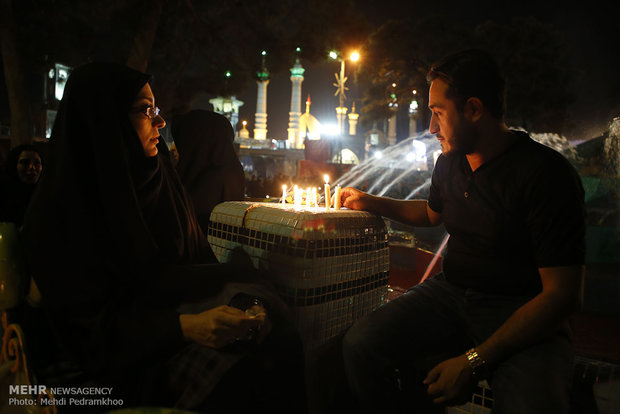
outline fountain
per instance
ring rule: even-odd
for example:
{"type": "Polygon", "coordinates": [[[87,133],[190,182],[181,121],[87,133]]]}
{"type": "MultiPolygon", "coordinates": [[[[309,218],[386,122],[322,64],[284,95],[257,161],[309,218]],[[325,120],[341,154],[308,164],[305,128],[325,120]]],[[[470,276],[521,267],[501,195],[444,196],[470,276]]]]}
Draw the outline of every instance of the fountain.
{"type": "Polygon", "coordinates": [[[415,196],[429,184],[432,167],[429,171],[427,159],[427,154],[432,154],[441,148],[435,137],[429,133],[425,132],[406,139],[377,153],[356,166],[336,181],[342,186],[349,186],[359,188],[373,195],[386,196],[403,199],[408,199],[415,196]],[[408,193],[403,193],[394,187],[401,186],[408,188],[417,189],[408,193]],[[426,149],[424,154],[420,157],[420,146],[426,149]]]}

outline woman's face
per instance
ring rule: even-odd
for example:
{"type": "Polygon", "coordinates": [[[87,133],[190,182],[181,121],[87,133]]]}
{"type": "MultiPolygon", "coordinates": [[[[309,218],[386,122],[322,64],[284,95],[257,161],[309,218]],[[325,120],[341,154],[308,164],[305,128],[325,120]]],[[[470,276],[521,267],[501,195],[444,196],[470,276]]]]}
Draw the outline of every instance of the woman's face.
{"type": "Polygon", "coordinates": [[[163,118],[159,115],[155,115],[155,103],[153,94],[149,84],[147,82],[136,97],[130,111],[129,116],[131,122],[140,139],[144,152],[147,157],[152,157],[156,155],[158,151],[156,146],[158,142],[159,134],[159,129],[164,127],[166,124],[163,118]]]}
{"type": "Polygon", "coordinates": [[[40,156],[37,152],[28,150],[21,152],[17,162],[17,173],[18,177],[23,183],[33,185],[38,182],[42,169],[42,164],[40,156]]]}

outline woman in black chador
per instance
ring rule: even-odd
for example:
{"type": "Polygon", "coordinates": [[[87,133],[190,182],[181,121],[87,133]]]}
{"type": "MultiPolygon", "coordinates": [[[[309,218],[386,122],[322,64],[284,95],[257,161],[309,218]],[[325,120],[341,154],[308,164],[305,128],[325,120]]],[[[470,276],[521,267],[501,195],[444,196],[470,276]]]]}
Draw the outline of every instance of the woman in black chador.
{"type": "Polygon", "coordinates": [[[234,132],[229,120],[222,115],[207,110],[193,110],[185,114],[174,116],[171,129],[176,147],[179,153],[179,161],[176,167],[185,188],[193,201],[199,223],[203,231],[207,229],[211,212],[216,205],[225,201],[244,200],[244,183],[245,179],[243,169],[233,146],[234,132]]]}
{"type": "Polygon", "coordinates": [[[123,398],[125,407],[133,405],[168,405],[208,412],[236,412],[260,405],[269,410],[287,412],[304,409],[303,368],[299,338],[280,317],[285,311],[263,285],[256,283],[255,273],[249,265],[204,265],[202,259],[209,250],[184,189],[171,164],[166,145],[159,138],[158,129],[165,125],[150,88],[149,76],[120,65],[97,63],[77,68],[68,81],[53,130],[46,167],[26,216],[23,231],[30,271],[41,293],[43,305],[65,357],[79,364],[90,382],[114,389],[112,397],[123,398]]]}

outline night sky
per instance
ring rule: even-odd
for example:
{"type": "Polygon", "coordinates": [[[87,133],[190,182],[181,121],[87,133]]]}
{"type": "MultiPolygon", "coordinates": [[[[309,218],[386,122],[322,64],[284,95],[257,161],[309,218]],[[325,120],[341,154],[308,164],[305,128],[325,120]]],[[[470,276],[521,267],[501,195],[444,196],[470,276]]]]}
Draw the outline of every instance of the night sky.
{"type": "MultiPolygon", "coordinates": [[[[570,109],[570,117],[576,121],[578,127],[566,136],[570,139],[582,140],[598,136],[604,132],[612,118],[620,115],[620,23],[609,2],[605,5],[590,1],[585,5],[557,2],[551,4],[544,2],[533,3],[511,2],[507,5],[486,7],[480,2],[458,2],[459,6],[454,6],[449,2],[421,2],[386,0],[380,2],[364,0],[356,2],[373,23],[378,25],[392,18],[433,14],[459,17],[474,26],[487,20],[502,23],[519,16],[532,16],[543,22],[553,24],[561,31],[571,46],[572,65],[576,74],[574,88],[576,100],[570,109]]],[[[337,99],[334,95],[334,75],[339,69],[339,62],[329,61],[312,65],[302,59],[302,64],[306,69],[302,90],[302,113],[307,95],[311,95],[312,102],[311,113],[323,123],[336,123],[335,110],[337,99]]],[[[268,123],[269,137],[286,139],[291,87],[288,73],[272,74],[268,89],[268,123]]],[[[237,96],[245,103],[240,112],[240,121],[247,120],[249,129],[252,134],[256,101],[256,84],[237,96]]],[[[362,92],[356,89],[352,82],[351,63],[347,63],[347,74],[350,78],[347,84],[349,88],[347,106],[350,106],[351,99],[361,98],[362,92]]],[[[205,99],[198,101],[198,106],[205,106],[205,99]]]]}

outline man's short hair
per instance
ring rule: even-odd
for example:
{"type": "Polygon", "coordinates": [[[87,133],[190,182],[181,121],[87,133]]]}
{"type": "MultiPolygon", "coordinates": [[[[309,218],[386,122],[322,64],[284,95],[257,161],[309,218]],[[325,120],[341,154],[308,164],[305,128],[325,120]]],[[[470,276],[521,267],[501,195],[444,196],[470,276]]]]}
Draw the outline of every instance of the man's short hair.
{"type": "Polygon", "coordinates": [[[471,49],[453,54],[432,65],[427,74],[427,79],[429,83],[438,78],[448,83],[447,97],[455,102],[458,109],[462,110],[466,101],[471,97],[477,97],[495,118],[502,120],[504,112],[505,82],[496,62],[489,54],[481,50],[471,49]]]}

